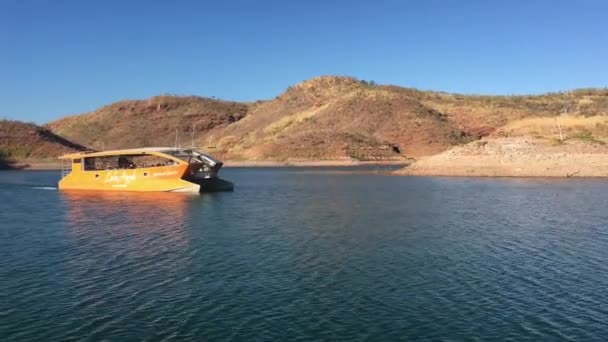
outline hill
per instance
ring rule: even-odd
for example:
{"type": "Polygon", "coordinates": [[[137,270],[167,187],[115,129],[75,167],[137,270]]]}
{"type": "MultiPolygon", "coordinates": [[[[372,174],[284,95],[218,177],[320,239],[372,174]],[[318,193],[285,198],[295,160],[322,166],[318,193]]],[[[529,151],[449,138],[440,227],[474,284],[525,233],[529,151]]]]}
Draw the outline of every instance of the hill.
{"type": "MultiPolygon", "coordinates": [[[[412,89],[389,85],[383,86],[349,77],[321,76],[293,85],[274,99],[249,103],[231,102],[199,97],[160,96],[145,100],[123,101],[103,107],[93,112],[66,118],[47,124],[52,131],[76,142],[96,148],[120,148],[156,145],[175,145],[177,130],[181,145],[201,146],[221,158],[229,160],[285,161],[298,160],[401,160],[405,157],[418,157],[437,154],[450,148],[483,138],[507,134],[546,135],[547,139],[555,139],[554,125],[546,126],[557,115],[578,118],[608,115],[608,89],[584,89],[566,92],[525,96],[485,96],[453,94],[412,89]],[[546,121],[544,130],[536,133],[529,125],[535,118],[546,121]]],[[[574,131],[582,131],[575,124],[574,131]]]]}
{"type": "Polygon", "coordinates": [[[568,92],[530,96],[486,96],[464,95],[425,91],[394,86],[382,86],[348,77],[324,76],[308,80],[291,87],[277,98],[251,106],[246,118],[231,125],[210,131],[202,142],[203,146],[215,146],[218,154],[230,159],[327,159],[344,158],[382,160],[404,156],[417,157],[436,154],[452,146],[459,145],[494,134],[507,124],[527,118],[551,118],[562,113],[575,117],[600,115],[608,112],[608,90],[585,89],[568,92]]]}
{"type": "Polygon", "coordinates": [[[153,146],[173,146],[176,141],[176,129],[181,143],[189,145],[193,138],[199,137],[212,128],[229,124],[241,119],[246,115],[248,108],[247,104],[194,96],[183,97],[167,95],[163,95],[144,100],[130,100],[122,101],[105,106],[93,112],[67,117],[47,124],[48,128],[57,134],[95,149],[116,149],[132,147],[153,146]]]}
{"type": "Polygon", "coordinates": [[[273,100],[251,105],[248,115],[242,120],[224,127],[211,130],[202,142],[203,146],[214,146],[217,154],[229,159],[259,160],[270,159],[278,160],[295,159],[317,160],[330,159],[384,160],[409,155],[432,154],[460,141],[466,135],[451,123],[446,115],[423,104],[406,94],[368,85],[353,78],[339,77],[319,77],[295,85],[273,100]]]}
{"type": "Polygon", "coordinates": [[[54,158],[62,154],[78,151],[85,150],[85,147],[67,140],[55,134],[48,129],[34,124],[8,120],[0,120],[0,169],[24,166],[23,164],[29,161],[36,162],[47,159],[54,158]]]}

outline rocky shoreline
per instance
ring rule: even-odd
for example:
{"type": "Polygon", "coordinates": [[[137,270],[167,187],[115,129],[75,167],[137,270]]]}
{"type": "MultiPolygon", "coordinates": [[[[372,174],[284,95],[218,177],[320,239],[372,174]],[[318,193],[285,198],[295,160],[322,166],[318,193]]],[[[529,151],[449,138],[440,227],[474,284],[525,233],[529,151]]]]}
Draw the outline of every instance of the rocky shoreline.
{"type": "Polygon", "coordinates": [[[581,141],[572,141],[558,142],[541,139],[517,137],[517,138],[504,137],[484,139],[461,146],[456,147],[437,155],[421,159],[409,166],[395,172],[400,175],[435,176],[505,177],[608,177],[608,146],[602,143],[581,141]]]}
{"type": "MultiPolygon", "coordinates": [[[[260,160],[251,160],[225,161],[225,167],[327,167],[381,165],[404,166],[393,173],[397,175],[424,176],[499,177],[608,177],[608,145],[595,141],[567,140],[563,142],[529,137],[499,137],[497,138],[488,138],[455,147],[437,155],[421,158],[416,161],[406,159],[389,160],[362,161],[351,159],[321,160],[304,160],[296,159],[284,161],[260,160]]],[[[58,170],[62,167],[57,159],[31,159],[12,161],[7,169],[42,170],[58,170]]]]}

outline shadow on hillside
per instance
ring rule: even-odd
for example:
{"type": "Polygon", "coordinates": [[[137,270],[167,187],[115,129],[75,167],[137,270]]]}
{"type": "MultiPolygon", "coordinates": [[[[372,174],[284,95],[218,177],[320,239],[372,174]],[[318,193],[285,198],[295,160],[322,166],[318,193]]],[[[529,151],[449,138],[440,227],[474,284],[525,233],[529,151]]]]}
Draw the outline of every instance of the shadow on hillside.
{"type": "Polygon", "coordinates": [[[40,136],[41,136],[49,141],[54,142],[59,144],[76,150],[81,151],[89,150],[88,148],[82,145],[73,142],[60,136],[55,134],[48,129],[46,128],[41,128],[39,131],[40,136]]]}
{"type": "Polygon", "coordinates": [[[19,170],[28,167],[28,165],[26,164],[19,164],[14,161],[6,159],[6,158],[0,156],[0,171],[3,170],[19,170]]]}
{"type": "Polygon", "coordinates": [[[11,170],[18,169],[18,167],[16,167],[12,161],[8,160],[2,156],[0,156],[0,170],[11,170]]]}

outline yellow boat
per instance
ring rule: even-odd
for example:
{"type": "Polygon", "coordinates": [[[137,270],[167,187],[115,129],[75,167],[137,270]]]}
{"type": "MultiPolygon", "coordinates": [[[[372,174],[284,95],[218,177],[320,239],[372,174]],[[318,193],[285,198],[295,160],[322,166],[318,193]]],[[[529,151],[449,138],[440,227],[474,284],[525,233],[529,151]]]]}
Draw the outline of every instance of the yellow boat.
{"type": "Polygon", "coordinates": [[[165,147],[156,147],[95,152],[82,152],[64,155],[60,157],[62,161],[62,177],[58,184],[60,190],[78,189],[83,190],[143,191],[180,192],[198,192],[229,191],[233,189],[233,183],[218,178],[218,173],[223,163],[209,155],[192,149],[188,149],[165,147]]]}

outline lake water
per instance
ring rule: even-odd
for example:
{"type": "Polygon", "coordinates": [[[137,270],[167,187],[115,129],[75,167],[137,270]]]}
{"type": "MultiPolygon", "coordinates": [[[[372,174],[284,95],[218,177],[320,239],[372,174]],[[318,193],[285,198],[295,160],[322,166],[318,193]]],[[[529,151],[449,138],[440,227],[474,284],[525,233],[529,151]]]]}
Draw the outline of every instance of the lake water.
{"type": "Polygon", "coordinates": [[[605,340],[608,335],[608,180],[480,179],[397,177],[371,173],[366,169],[238,168],[223,170],[223,177],[236,183],[236,192],[199,195],[83,192],[65,193],[54,189],[59,172],[0,172],[0,341],[125,340],[167,341],[172,340],[257,341],[318,340],[368,341],[391,340],[605,340]]]}

